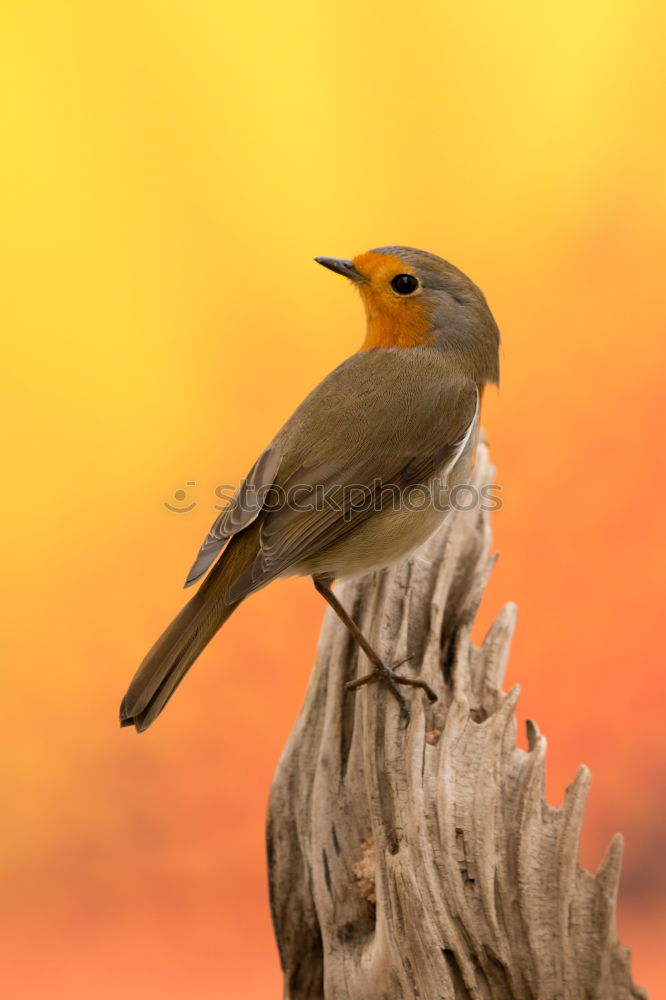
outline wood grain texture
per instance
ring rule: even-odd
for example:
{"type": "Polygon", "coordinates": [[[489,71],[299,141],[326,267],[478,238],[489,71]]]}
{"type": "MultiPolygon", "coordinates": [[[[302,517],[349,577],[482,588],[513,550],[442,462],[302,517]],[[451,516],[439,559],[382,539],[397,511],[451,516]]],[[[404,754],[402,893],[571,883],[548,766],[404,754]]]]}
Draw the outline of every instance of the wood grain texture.
{"type": "MultiPolygon", "coordinates": [[[[345,683],[369,667],[330,609],[326,614],[315,668],[306,701],[280,761],[269,800],[268,851],[272,913],[285,977],[285,1000],[594,1000],[625,1000],[647,996],[631,982],[628,951],[617,941],[615,904],[623,841],[616,835],[595,877],[578,864],[578,841],[590,773],[581,766],[559,809],[544,802],[545,741],[534,723],[528,723],[528,752],[517,749],[514,711],[519,689],[503,693],[502,684],[516,612],[510,604],[501,611],[479,649],[472,644],[469,633],[491,568],[489,513],[477,509],[453,513],[439,532],[409,560],[340,586],[337,594],[387,663],[413,655],[405,671],[425,678],[440,695],[433,707],[420,692],[411,695],[411,721],[406,726],[389,691],[373,684],[356,693],[345,693],[345,683]]],[[[486,449],[480,445],[474,483],[477,490],[493,480],[486,449]]]]}

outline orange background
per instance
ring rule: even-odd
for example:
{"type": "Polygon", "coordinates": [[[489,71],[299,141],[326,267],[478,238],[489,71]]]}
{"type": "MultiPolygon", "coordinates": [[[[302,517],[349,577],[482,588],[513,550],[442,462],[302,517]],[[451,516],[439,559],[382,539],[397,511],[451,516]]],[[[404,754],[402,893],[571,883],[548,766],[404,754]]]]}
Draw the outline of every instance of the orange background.
{"type": "Polygon", "coordinates": [[[417,245],[453,260],[484,288],[504,334],[502,389],[487,400],[485,418],[505,505],[493,524],[501,557],[482,609],[480,631],[508,598],[521,609],[507,683],[521,682],[520,720],[534,716],[550,741],[549,795],[557,804],[579,761],[590,765],[594,778],[581,849],[583,863],[595,869],[613,832],[627,835],[618,928],[634,955],[634,978],[659,996],[665,859],[658,761],[664,746],[663,620],[664,370],[665,161],[663,4],[645,2],[472,3],[294,2],[242,6],[214,0],[54,4],[6,3],[0,69],[9,101],[2,157],[4,486],[2,797],[2,979],[11,998],[278,998],[281,983],[267,908],[262,826],[271,775],[305,692],[324,608],[307,580],[280,582],[245,604],[208,650],[159,722],[143,737],[116,728],[117,704],[139,659],[183,601],[180,583],[214,515],[213,487],[238,480],[303,395],[362,340],[362,311],[352,289],[310,261],[317,254],[347,256],[387,242],[417,245]],[[198,505],[190,513],[172,514],[164,506],[180,488],[198,505]]]}

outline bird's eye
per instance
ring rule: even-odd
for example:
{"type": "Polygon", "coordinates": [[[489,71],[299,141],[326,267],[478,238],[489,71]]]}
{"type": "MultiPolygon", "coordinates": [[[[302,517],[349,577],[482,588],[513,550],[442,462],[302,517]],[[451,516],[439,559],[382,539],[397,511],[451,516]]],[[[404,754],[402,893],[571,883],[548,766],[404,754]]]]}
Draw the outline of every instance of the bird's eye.
{"type": "Polygon", "coordinates": [[[411,295],[419,286],[419,282],[412,274],[402,273],[397,275],[391,280],[390,285],[395,292],[400,295],[411,295]]]}

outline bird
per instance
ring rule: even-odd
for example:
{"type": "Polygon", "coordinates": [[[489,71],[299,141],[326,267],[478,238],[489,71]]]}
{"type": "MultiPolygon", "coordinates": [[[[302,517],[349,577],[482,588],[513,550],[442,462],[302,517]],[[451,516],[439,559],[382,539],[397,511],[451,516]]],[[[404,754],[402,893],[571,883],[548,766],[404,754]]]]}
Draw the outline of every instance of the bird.
{"type": "Polygon", "coordinates": [[[143,732],[155,721],[201,652],[242,601],[277,578],[294,575],[308,576],[365,654],[372,669],[346,686],[352,691],[378,681],[397,699],[401,715],[409,722],[409,705],[400,688],[421,688],[432,702],[438,696],[422,678],[397,672],[402,663],[390,667],[362,633],[332,590],[334,582],[377,570],[404,559],[426,541],[448,514],[442,498],[468,479],[474,459],[484,387],[499,384],[499,329],[482,292],[461,270],[433,253],[399,245],[369,250],[350,259],[318,257],[314,261],[346,279],[359,291],[366,314],[366,335],[358,351],[345,360],[310,392],[262,453],[210,529],[186,578],[186,588],[204,579],[197,591],[150,649],[130,683],[120,707],[120,724],[143,732]],[[419,502],[410,502],[411,490],[419,491],[419,502]]]}

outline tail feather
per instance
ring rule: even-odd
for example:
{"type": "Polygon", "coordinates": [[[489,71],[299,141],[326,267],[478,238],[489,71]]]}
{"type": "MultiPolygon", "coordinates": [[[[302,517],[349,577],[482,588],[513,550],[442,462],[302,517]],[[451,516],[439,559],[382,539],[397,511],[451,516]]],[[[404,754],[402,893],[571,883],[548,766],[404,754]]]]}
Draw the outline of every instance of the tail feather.
{"type": "Polygon", "coordinates": [[[120,710],[120,726],[135,725],[138,732],[144,731],[156,719],[171,697],[189,669],[218,630],[238,604],[225,605],[221,600],[214,608],[207,607],[198,593],[192,598],[150,650],[139,667],[123,699],[120,710]]]}
{"type": "Polygon", "coordinates": [[[145,731],[159,715],[192,665],[215,634],[242,601],[226,604],[224,597],[230,583],[245,563],[245,553],[251,560],[255,554],[251,546],[239,545],[240,537],[232,542],[197,592],[184,607],[148,652],[133,678],[120,706],[120,726],[134,725],[138,732],[145,731]]]}

